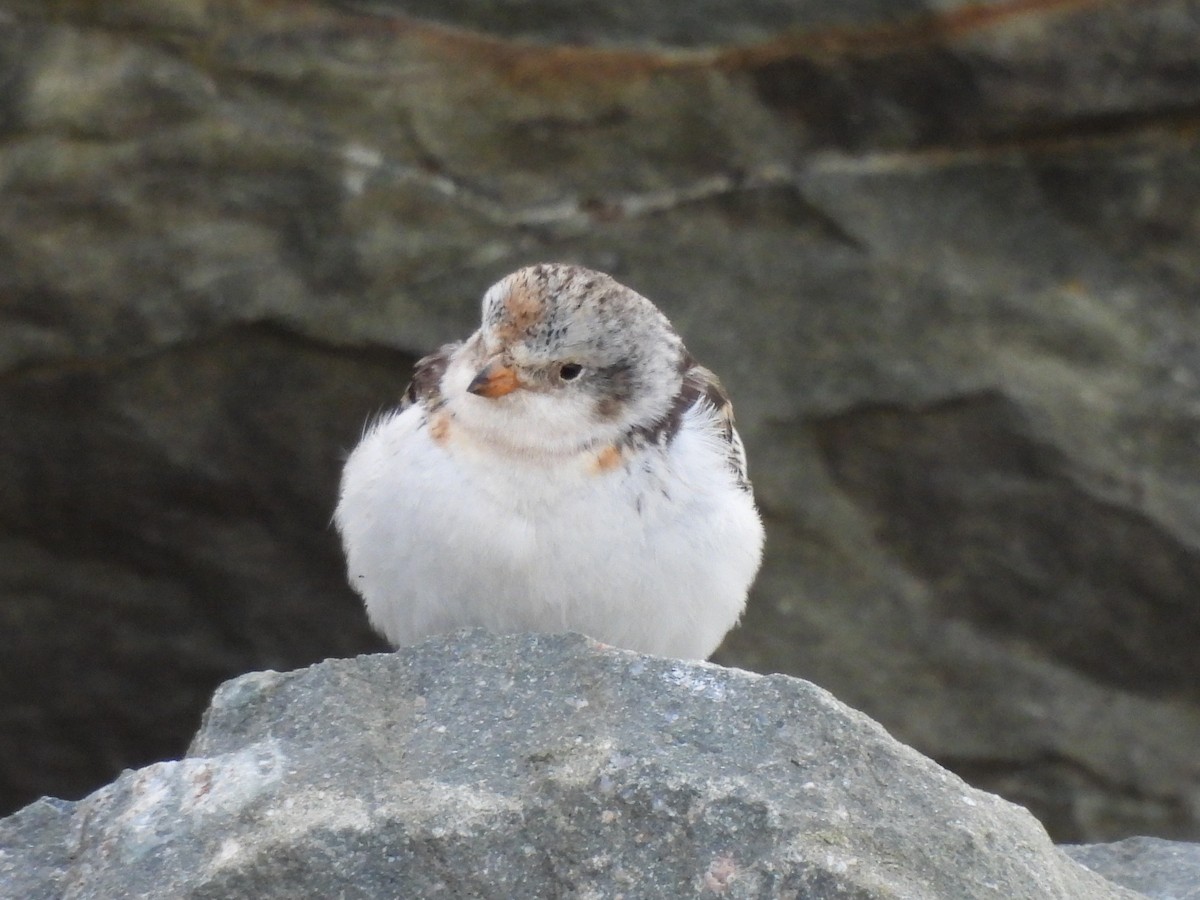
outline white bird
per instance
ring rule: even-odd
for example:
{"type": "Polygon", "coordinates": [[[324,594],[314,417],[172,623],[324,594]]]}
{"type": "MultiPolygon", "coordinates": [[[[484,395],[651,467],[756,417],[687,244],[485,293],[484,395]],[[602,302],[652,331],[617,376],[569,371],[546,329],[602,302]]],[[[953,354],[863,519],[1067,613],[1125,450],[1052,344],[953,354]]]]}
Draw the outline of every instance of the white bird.
{"type": "Polygon", "coordinates": [[[447,345],[419,362],[401,405],[372,424],[346,462],[335,519],[347,557],[349,582],[363,598],[371,623],[396,647],[463,626],[480,626],[496,632],[582,632],[604,643],[660,656],[706,659],[738,620],[760,563],[764,536],[728,400],[715,376],[692,359],[666,317],[650,301],[604,274],[572,265],[544,264],[518,270],[488,289],[482,301],[482,326],[464,342],[447,345]]]}

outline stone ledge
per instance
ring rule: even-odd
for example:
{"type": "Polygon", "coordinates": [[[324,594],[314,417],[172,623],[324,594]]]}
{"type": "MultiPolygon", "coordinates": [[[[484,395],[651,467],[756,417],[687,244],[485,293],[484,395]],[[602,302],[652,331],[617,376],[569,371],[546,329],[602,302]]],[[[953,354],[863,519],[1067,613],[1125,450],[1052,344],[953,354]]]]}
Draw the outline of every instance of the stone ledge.
{"type": "Polygon", "coordinates": [[[1137,896],[1070,860],[1026,810],[974,788],[891,737],[884,728],[807,681],[615,651],[580,636],[496,636],[475,630],[394,653],[330,661],[290,673],[252,672],[220,687],[186,758],[131,771],[77,804],[43,799],[0,823],[0,879],[26,898],[177,897],[411,896],[502,897],[728,896],[1030,898],[1128,898],[1137,896]]]}

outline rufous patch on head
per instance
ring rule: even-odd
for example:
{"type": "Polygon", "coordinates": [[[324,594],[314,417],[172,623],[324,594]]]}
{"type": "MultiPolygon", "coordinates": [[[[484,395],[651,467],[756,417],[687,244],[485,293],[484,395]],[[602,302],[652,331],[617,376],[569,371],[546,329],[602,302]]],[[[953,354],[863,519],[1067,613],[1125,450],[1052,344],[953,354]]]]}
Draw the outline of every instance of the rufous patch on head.
{"type": "Polygon", "coordinates": [[[450,415],[446,412],[439,412],[432,417],[429,424],[430,435],[434,442],[443,445],[447,443],[450,437],[451,421],[450,415]]]}
{"type": "Polygon", "coordinates": [[[620,449],[614,445],[608,445],[597,454],[594,463],[594,468],[597,473],[602,473],[610,471],[619,466],[622,460],[622,454],[620,449]]]}
{"type": "Polygon", "coordinates": [[[503,302],[506,318],[504,330],[511,337],[521,334],[537,323],[545,313],[545,306],[540,297],[537,287],[533,282],[529,273],[523,272],[513,279],[503,302]]]}

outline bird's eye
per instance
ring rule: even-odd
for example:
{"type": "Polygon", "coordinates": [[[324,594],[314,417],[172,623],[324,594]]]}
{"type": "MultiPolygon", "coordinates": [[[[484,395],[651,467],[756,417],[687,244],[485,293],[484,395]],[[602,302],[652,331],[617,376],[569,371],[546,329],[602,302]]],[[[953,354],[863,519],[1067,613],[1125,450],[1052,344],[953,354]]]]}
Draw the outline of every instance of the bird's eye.
{"type": "Polygon", "coordinates": [[[575,363],[563,363],[559,368],[558,374],[560,379],[564,381],[571,381],[579,377],[583,370],[582,365],[575,363]]]}

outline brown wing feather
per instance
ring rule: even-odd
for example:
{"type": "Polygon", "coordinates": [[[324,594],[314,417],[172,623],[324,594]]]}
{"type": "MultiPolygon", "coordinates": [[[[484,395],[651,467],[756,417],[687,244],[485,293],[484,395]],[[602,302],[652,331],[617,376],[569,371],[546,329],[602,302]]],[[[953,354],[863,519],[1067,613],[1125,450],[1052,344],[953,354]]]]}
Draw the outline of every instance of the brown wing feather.
{"type": "Polygon", "coordinates": [[[751,489],[744,446],[735,427],[732,402],[715,374],[701,365],[693,365],[685,375],[681,396],[693,392],[694,399],[688,408],[698,402],[705,402],[711,405],[717,414],[724,439],[727,445],[727,463],[737,479],[739,486],[748,493],[751,489]]]}
{"type": "Polygon", "coordinates": [[[419,401],[423,402],[428,413],[437,409],[445,402],[441,394],[440,383],[453,353],[460,345],[456,343],[442,346],[434,353],[423,358],[416,363],[411,380],[405,391],[400,404],[400,410],[406,409],[419,401]]]}
{"type": "Polygon", "coordinates": [[[651,426],[634,429],[631,438],[652,443],[669,444],[682,426],[683,417],[687,411],[702,402],[708,404],[716,413],[727,448],[727,462],[740,487],[748,493],[751,489],[744,447],[735,427],[732,403],[716,375],[705,367],[699,365],[688,355],[680,362],[684,373],[680,389],[666,415],[651,426]]]}

